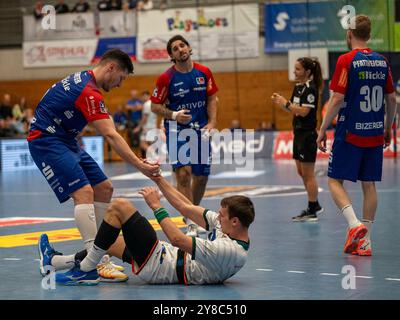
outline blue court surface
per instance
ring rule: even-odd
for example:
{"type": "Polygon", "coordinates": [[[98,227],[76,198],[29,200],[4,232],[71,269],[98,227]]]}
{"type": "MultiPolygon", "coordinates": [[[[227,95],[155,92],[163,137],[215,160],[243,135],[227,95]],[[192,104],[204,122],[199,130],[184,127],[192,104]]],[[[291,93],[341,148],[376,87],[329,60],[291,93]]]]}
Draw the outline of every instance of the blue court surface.
{"type": "MultiPolygon", "coordinates": [[[[53,243],[57,250],[67,254],[83,249],[83,244],[74,228],[72,200],[60,206],[51,190],[38,170],[0,174],[0,299],[71,300],[87,299],[92,300],[112,299],[125,300],[287,300],[327,299],[332,300],[400,299],[400,239],[398,230],[400,226],[400,165],[393,159],[384,159],[383,181],[377,184],[379,195],[378,211],[372,232],[373,257],[348,256],[342,252],[346,234],[346,221],[339,213],[328,192],[326,172],[327,161],[317,162],[316,169],[320,191],[319,200],[326,210],[319,217],[319,222],[292,223],[290,218],[306,207],[306,194],[293,161],[256,160],[255,170],[246,172],[236,171],[234,166],[215,166],[208,185],[208,193],[202,202],[202,206],[217,210],[222,197],[232,193],[248,194],[254,202],[256,209],[256,218],[251,228],[251,241],[248,261],[241,271],[222,285],[192,286],[174,285],[147,285],[139,281],[131,272],[129,264],[123,264],[130,278],[128,282],[120,284],[101,284],[93,287],[65,287],[57,286],[55,290],[42,289],[42,278],[38,271],[37,237],[42,232],[54,234],[58,241],[53,243]]],[[[153,183],[124,163],[105,163],[104,170],[113,182],[116,196],[129,198],[147,219],[154,219],[151,211],[136,193],[139,188],[153,183]]],[[[362,209],[362,194],[360,184],[346,183],[359,217],[362,209]]],[[[169,170],[165,168],[164,173],[172,180],[169,170]]],[[[161,231],[157,231],[159,238],[166,239],[161,231]]],[[[165,203],[174,217],[178,215],[165,203]]]]}

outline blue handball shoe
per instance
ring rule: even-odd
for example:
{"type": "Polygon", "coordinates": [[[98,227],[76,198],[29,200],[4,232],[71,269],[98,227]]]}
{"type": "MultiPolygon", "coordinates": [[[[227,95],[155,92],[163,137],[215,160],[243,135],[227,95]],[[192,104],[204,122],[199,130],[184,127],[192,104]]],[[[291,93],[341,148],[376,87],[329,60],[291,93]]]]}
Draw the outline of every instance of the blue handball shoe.
{"type": "Polygon", "coordinates": [[[63,273],[56,273],[56,284],[71,286],[78,285],[88,285],[86,286],[96,285],[100,282],[100,278],[96,269],[87,272],[80,270],[80,264],[77,262],[74,267],[67,272],[63,273]]]}
{"type": "Polygon", "coordinates": [[[50,245],[47,234],[42,234],[39,239],[38,245],[38,249],[40,260],[40,272],[42,276],[45,276],[51,272],[49,271],[53,268],[51,264],[51,260],[54,255],[62,255],[62,253],[55,251],[55,249],[50,245]]]}

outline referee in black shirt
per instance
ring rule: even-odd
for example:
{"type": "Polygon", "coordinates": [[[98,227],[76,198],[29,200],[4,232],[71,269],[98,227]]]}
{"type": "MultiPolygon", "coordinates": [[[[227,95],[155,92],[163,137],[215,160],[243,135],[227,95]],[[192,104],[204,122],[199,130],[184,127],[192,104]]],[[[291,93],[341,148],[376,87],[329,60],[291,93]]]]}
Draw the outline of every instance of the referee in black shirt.
{"type": "Polygon", "coordinates": [[[306,57],[297,59],[294,71],[296,81],[298,82],[294,88],[292,95],[289,101],[277,93],[273,93],[271,98],[273,102],[279,105],[285,110],[293,114],[293,129],[294,133],[293,150],[293,158],[295,159],[298,173],[302,179],[308,195],[308,207],[298,215],[292,218],[292,221],[298,222],[307,221],[318,221],[317,214],[322,212],[323,210],[318,201],[318,185],[316,180],[314,171],[317,152],[317,146],[316,142],[317,136],[317,114],[319,95],[322,85],[322,73],[320,63],[316,60],[306,57]]]}

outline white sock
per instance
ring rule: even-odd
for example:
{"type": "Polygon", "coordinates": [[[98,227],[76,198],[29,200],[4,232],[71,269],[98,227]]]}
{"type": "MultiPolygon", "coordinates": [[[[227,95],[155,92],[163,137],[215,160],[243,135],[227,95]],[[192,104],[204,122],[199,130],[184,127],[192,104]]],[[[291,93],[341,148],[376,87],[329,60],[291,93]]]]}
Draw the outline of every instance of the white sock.
{"type": "Polygon", "coordinates": [[[51,260],[51,264],[56,270],[71,269],[73,266],[74,268],[75,260],[75,255],[66,255],[68,256],[60,255],[54,255],[51,260]]]}
{"type": "Polygon", "coordinates": [[[81,270],[87,272],[96,269],[97,264],[101,261],[102,257],[106,254],[107,250],[104,250],[100,248],[95,245],[94,244],[90,250],[89,250],[87,255],[80,265],[81,270]]]}
{"type": "Polygon", "coordinates": [[[357,218],[351,204],[344,206],[341,210],[348,223],[350,229],[356,227],[360,225],[361,223],[357,218]]]}
{"type": "Polygon", "coordinates": [[[75,220],[77,226],[84,242],[85,248],[88,252],[93,245],[94,240],[96,236],[97,231],[95,215],[95,211],[94,204],[80,204],[76,205],[74,210],[75,220]]]}
{"type": "Polygon", "coordinates": [[[365,219],[362,219],[362,223],[365,225],[368,230],[368,231],[364,237],[366,239],[370,241],[370,234],[372,230],[372,227],[373,221],[365,219]]]}
{"type": "Polygon", "coordinates": [[[111,203],[98,202],[94,202],[94,206],[96,222],[97,230],[99,230],[101,224],[105,216],[107,210],[110,204],[111,203]]]}

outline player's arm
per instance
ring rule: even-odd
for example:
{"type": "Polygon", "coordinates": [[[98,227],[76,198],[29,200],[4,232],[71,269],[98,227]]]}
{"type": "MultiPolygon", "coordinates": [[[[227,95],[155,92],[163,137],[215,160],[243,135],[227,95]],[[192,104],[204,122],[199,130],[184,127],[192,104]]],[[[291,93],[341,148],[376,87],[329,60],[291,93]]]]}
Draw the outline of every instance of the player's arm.
{"type": "Polygon", "coordinates": [[[100,119],[92,122],[93,125],[97,132],[101,134],[108,142],[113,149],[120,155],[123,160],[129,163],[134,166],[147,176],[150,177],[159,173],[159,164],[150,164],[145,162],[140,159],[134,154],[125,140],[116,130],[114,125],[111,119],[100,119]]]}
{"type": "Polygon", "coordinates": [[[391,135],[392,125],[394,121],[396,113],[397,106],[396,97],[396,92],[391,92],[393,93],[385,94],[385,104],[386,112],[385,124],[384,133],[385,143],[385,147],[389,146],[391,141],[391,135]]]}
{"type": "Polygon", "coordinates": [[[155,216],[161,227],[163,231],[173,246],[175,246],[188,253],[192,254],[193,244],[193,238],[185,235],[175,224],[170,218],[168,212],[161,206],[159,193],[157,189],[153,187],[145,187],[139,192],[144,198],[146,202],[153,211],[155,216]]]}
{"type": "Polygon", "coordinates": [[[216,128],[217,124],[217,109],[218,99],[216,95],[217,94],[214,94],[207,97],[207,108],[208,122],[204,129],[212,129],[216,128]]]}
{"type": "Polygon", "coordinates": [[[171,120],[175,120],[179,123],[186,124],[184,123],[190,122],[192,118],[190,114],[190,111],[185,109],[178,111],[174,112],[166,107],[165,105],[159,104],[152,102],[151,107],[151,111],[158,115],[159,115],[163,118],[171,120]]]}
{"type": "Polygon", "coordinates": [[[206,224],[203,215],[205,208],[195,205],[181,193],[176,189],[164,178],[160,176],[152,180],[155,181],[160,190],[167,200],[174,208],[180,212],[180,214],[193,221],[197,224],[204,228],[205,228],[206,224]]]}
{"type": "Polygon", "coordinates": [[[327,140],[326,133],[327,129],[332,122],[333,120],[338,114],[341,108],[344,103],[344,99],[345,95],[341,93],[337,92],[334,92],[329,101],[328,109],[322,122],[319,132],[317,140],[317,143],[318,147],[321,151],[325,152],[327,151],[326,144],[326,138],[327,140]]]}

